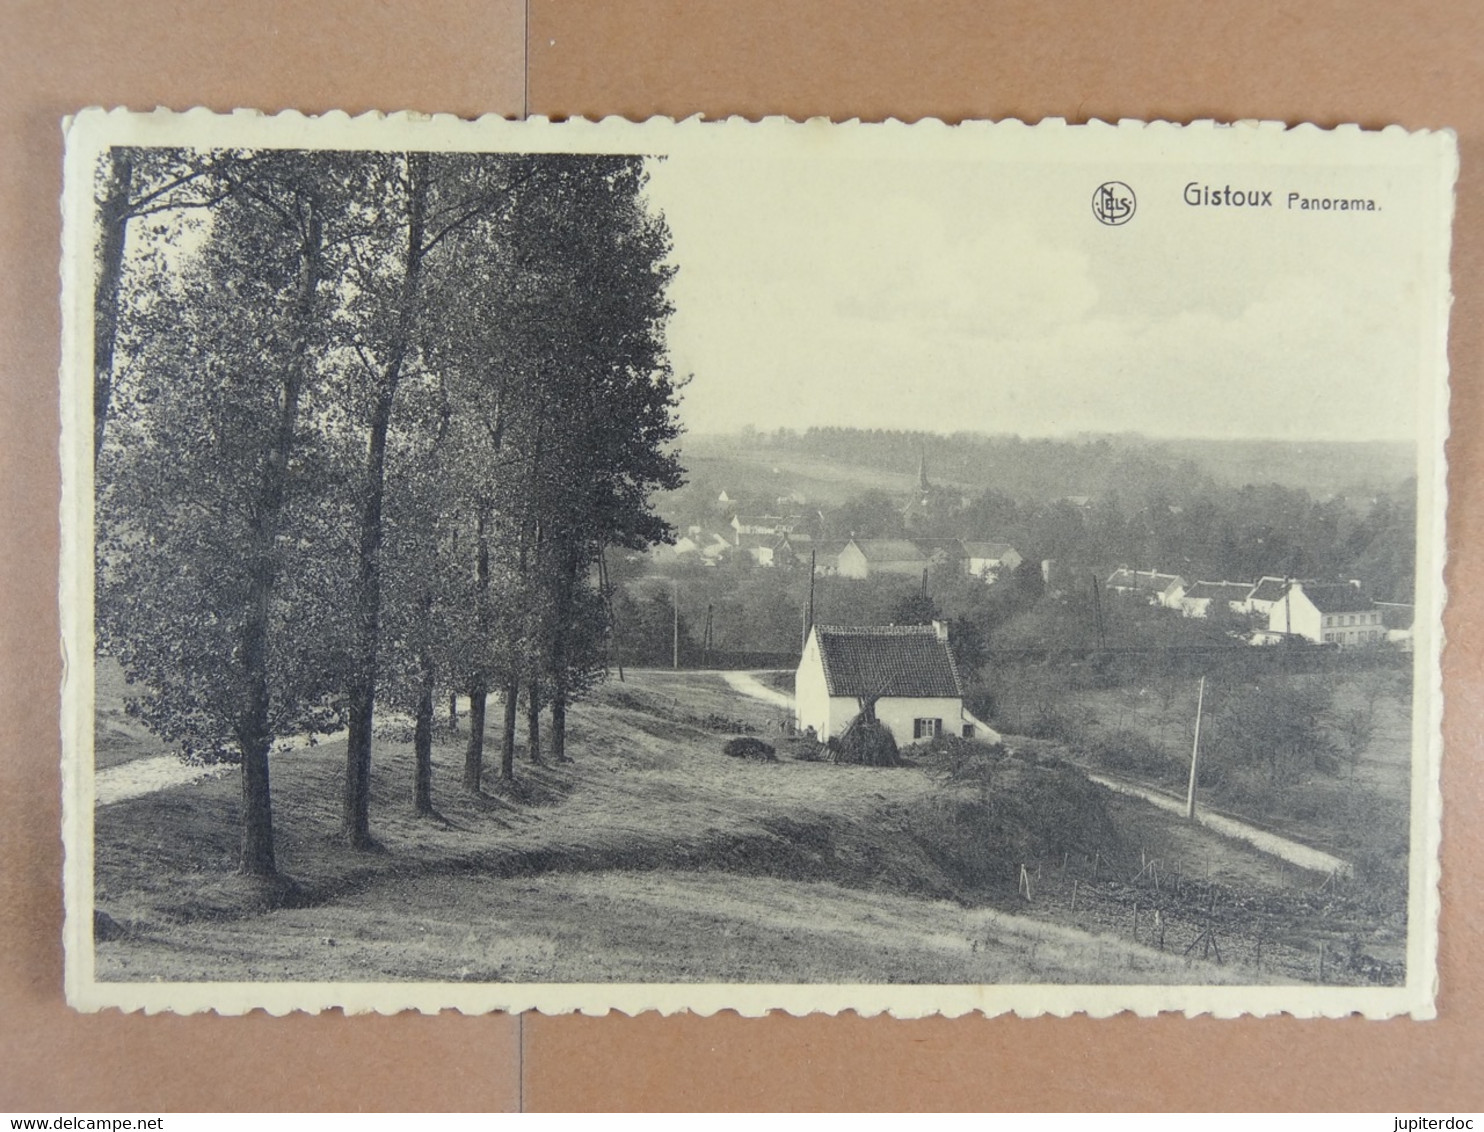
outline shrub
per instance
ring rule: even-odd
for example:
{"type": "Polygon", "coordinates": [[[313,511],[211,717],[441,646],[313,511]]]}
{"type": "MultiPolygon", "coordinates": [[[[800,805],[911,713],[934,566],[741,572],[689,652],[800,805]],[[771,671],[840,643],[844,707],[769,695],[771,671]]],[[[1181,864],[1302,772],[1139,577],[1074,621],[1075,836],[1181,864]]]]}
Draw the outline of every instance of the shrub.
{"type": "Polygon", "coordinates": [[[856,717],[840,736],[831,738],[827,745],[832,762],[867,766],[900,766],[898,748],[892,733],[883,723],[862,714],[856,717]]]}
{"type": "Polygon", "coordinates": [[[1088,854],[1099,851],[1106,857],[1122,851],[1120,836],[1106,807],[1107,791],[1088,780],[1081,771],[1054,758],[1044,762],[980,744],[978,751],[945,751],[941,787],[930,796],[913,801],[906,808],[905,825],[911,837],[967,891],[1013,891],[1020,865],[1071,853],[1088,854]]]}
{"type": "Polygon", "coordinates": [[[795,736],[787,741],[790,754],[798,761],[815,762],[822,761],[828,752],[826,746],[818,741],[811,732],[810,734],[795,736]]]}
{"type": "Polygon", "coordinates": [[[728,740],[723,747],[723,753],[730,757],[745,759],[756,761],[777,762],[774,747],[764,741],[751,737],[745,736],[728,740]]]}
{"type": "Polygon", "coordinates": [[[1171,760],[1167,754],[1145,734],[1129,729],[1119,729],[1098,737],[1091,744],[1088,752],[1092,759],[1100,768],[1138,774],[1159,774],[1169,769],[1171,760]]]}

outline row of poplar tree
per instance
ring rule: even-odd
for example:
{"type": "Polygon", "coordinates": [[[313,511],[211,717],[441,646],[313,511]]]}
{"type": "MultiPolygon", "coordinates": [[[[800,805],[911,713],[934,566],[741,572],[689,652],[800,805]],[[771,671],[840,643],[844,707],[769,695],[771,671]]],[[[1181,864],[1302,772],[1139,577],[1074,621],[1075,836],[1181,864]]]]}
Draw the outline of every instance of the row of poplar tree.
{"type": "Polygon", "coordinates": [[[678,388],[665,351],[670,240],[665,222],[645,200],[645,158],[617,156],[113,149],[99,165],[95,322],[96,618],[99,652],[117,658],[132,686],[131,712],[189,757],[242,763],[242,871],[275,873],[268,753],[286,737],[348,730],[341,821],[349,844],[368,848],[372,723],[378,705],[414,716],[415,809],[432,813],[431,744],[435,700],[455,692],[472,698],[463,787],[481,789],[486,695],[503,693],[502,776],[512,776],[518,701],[526,703],[533,755],[548,711],[547,754],[563,759],[567,707],[602,675],[607,619],[601,565],[605,547],[643,548],[670,536],[649,500],[682,481],[674,449],[678,388]]]}

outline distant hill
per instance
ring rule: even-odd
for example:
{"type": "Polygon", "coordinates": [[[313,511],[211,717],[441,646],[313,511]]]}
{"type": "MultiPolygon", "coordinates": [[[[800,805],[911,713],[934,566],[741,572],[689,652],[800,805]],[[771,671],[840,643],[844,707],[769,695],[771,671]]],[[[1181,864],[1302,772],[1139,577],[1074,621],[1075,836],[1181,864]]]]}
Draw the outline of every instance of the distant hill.
{"type": "Polygon", "coordinates": [[[1152,456],[1167,452],[1172,463],[1189,459],[1221,483],[1231,486],[1270,483],[1302,488],[1318,498],[1339,494],[1370,494],[1373,489],[1389,489],[1416,473],[1416,447],[1412,443],[1376,441],[1336,442],[1317,441],[1299,442],[1250,439],[1219,440],[1177,439],[1147,440],[1128,436],[1124,442],[1141,444],[1152,456]]]}
{"type": "Polygon", "coordinates": [[[812,429],[805,432],[743,433],[686,437],[681,454],[696,493],[722,491],[762,503],[795,492],[815,506],[831,506],[871,489],[896,494],[912,491],[924,456],[932,483],[975,491],[992,488],[1023,502],[1041,502],[1068,497],[1102,497],[1111,490],[1132,501],[1157,491],[1174,499],[1195,494],[1209,486],[1232,487],[1272,484],[1305,490],[1317,500],[1341,494],[1363,499],[1382,491],[1393,491],[1415,472],[1415,447],[1405,442],[1292,442],[1268,440],[1152,439],[1132,434],[1045,439],[963,433],[948,435],[884,430],[812,429]]]}

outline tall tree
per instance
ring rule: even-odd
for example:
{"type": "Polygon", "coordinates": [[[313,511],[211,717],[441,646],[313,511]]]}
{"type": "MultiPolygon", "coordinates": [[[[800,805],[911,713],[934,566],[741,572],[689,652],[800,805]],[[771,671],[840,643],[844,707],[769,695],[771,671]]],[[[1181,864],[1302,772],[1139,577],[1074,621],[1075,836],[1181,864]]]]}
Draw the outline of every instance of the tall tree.
{"type": "MultiPolygon", "coordinates": [[[[348,697],[349,722],[342,813],[343,836],[355,848],[371,846],[369,822],[371,752],[382,615],[381,557],[388,443],[399,389],[407,373],[425,366],[420,346],[424,327],[425,278],[435,249],[446,259],[465,231],[506,206],[510,197],[531,175],[532,161],[520,157],[412,154],[365,155],[374,172],[375,199],[359,202],[369,230],[354,269],[355,297],[346,303],[340,334],[359,362],[364,380],[358,407],[365,444],[358,503],[357,585],[350,611],[352,651],[348,697]]],[[[463,268],[456,258],[447,270],[459,275],[463,268]]]]}
{"type": "Polygon", "coordinates": [[[105,450],[97,480],[98,616],[101,649],[117,657],[141,691],[130,707],[150,728],[196,759],[241,761],[243,787],[242,872],[266,876],[276,872],[268,758],[275,736],[335,727],[339,713],[328,693],[335,666],[327,628],[335,589],[332,576],[311,561],[325,548],[324,467],[312,431],[305,428],[305,402],[318,392],[326,279],[333,275],[325,212],[334,186],[310,157],[287,153],[261,158],[237,194],[217,210],[198,254],[183,252],[169,233],[160,239],[174,249],[154,278],[139,281],[154,293],[137,378],[113,401],[121,442],[105,450]]]}

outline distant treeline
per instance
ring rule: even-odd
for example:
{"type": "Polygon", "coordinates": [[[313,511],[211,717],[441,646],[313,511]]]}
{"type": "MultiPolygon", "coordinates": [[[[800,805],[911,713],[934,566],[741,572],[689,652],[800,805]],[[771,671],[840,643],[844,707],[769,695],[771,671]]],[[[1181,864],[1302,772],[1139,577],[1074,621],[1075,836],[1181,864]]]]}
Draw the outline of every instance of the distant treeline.
{"type": "Polygon", "coordinates": [[[1411,473],[1416,458],[1412,444],[1380,441],[1332,442],[1320,441],[1153,439],[1126,434],[1056,439],[962,432],[949,435],[906,430],[818,427],[801,430],[745,433],[741,439],[750,447],[803,453],[834,461],[915,475],[924,456],[934,482],[994,487],[1018,498],[1048,500],[1066,496],[1093,496],[1112,487],[1127,495],[1142,495],[1156,489],[1173,490],[1172,478],[1190,493],[1212,486],[1272,483],[1304,488],[1317,496],[1364,493],[1391,486],[1411,473]]]}
{"type": "MultiPolygon", "coordinates": [[[[1202,471],[1192,460],[1160,460],[1154,447],[1142,451],[1103,439],[1085,442],[815,428],[803,433],[758,434],[760,468],[775,449],[796,449],[823,458],[873,467],[916,466],[926,452],[931,491],[925,505],[905,511],[906,495],[865,489],[836,507],[800,507],[805,532],[823,538],[918,536],[1001,540],[1011,543],[1026,560],[1053,559],[1061,575],[1103,574],[1120,564],[1178,574],[1190,581],[1252,581],[1264,575],[1359,579],[1378,600],[1411,602],[1415,567],[1416,480],[1410,477],[1348,495],[1323,495],[1301,487],[1269,482],[1231,486],[1202,471]]],[[[732,486],[732,494],[745,497],[746,483],[732,486]]]]}

